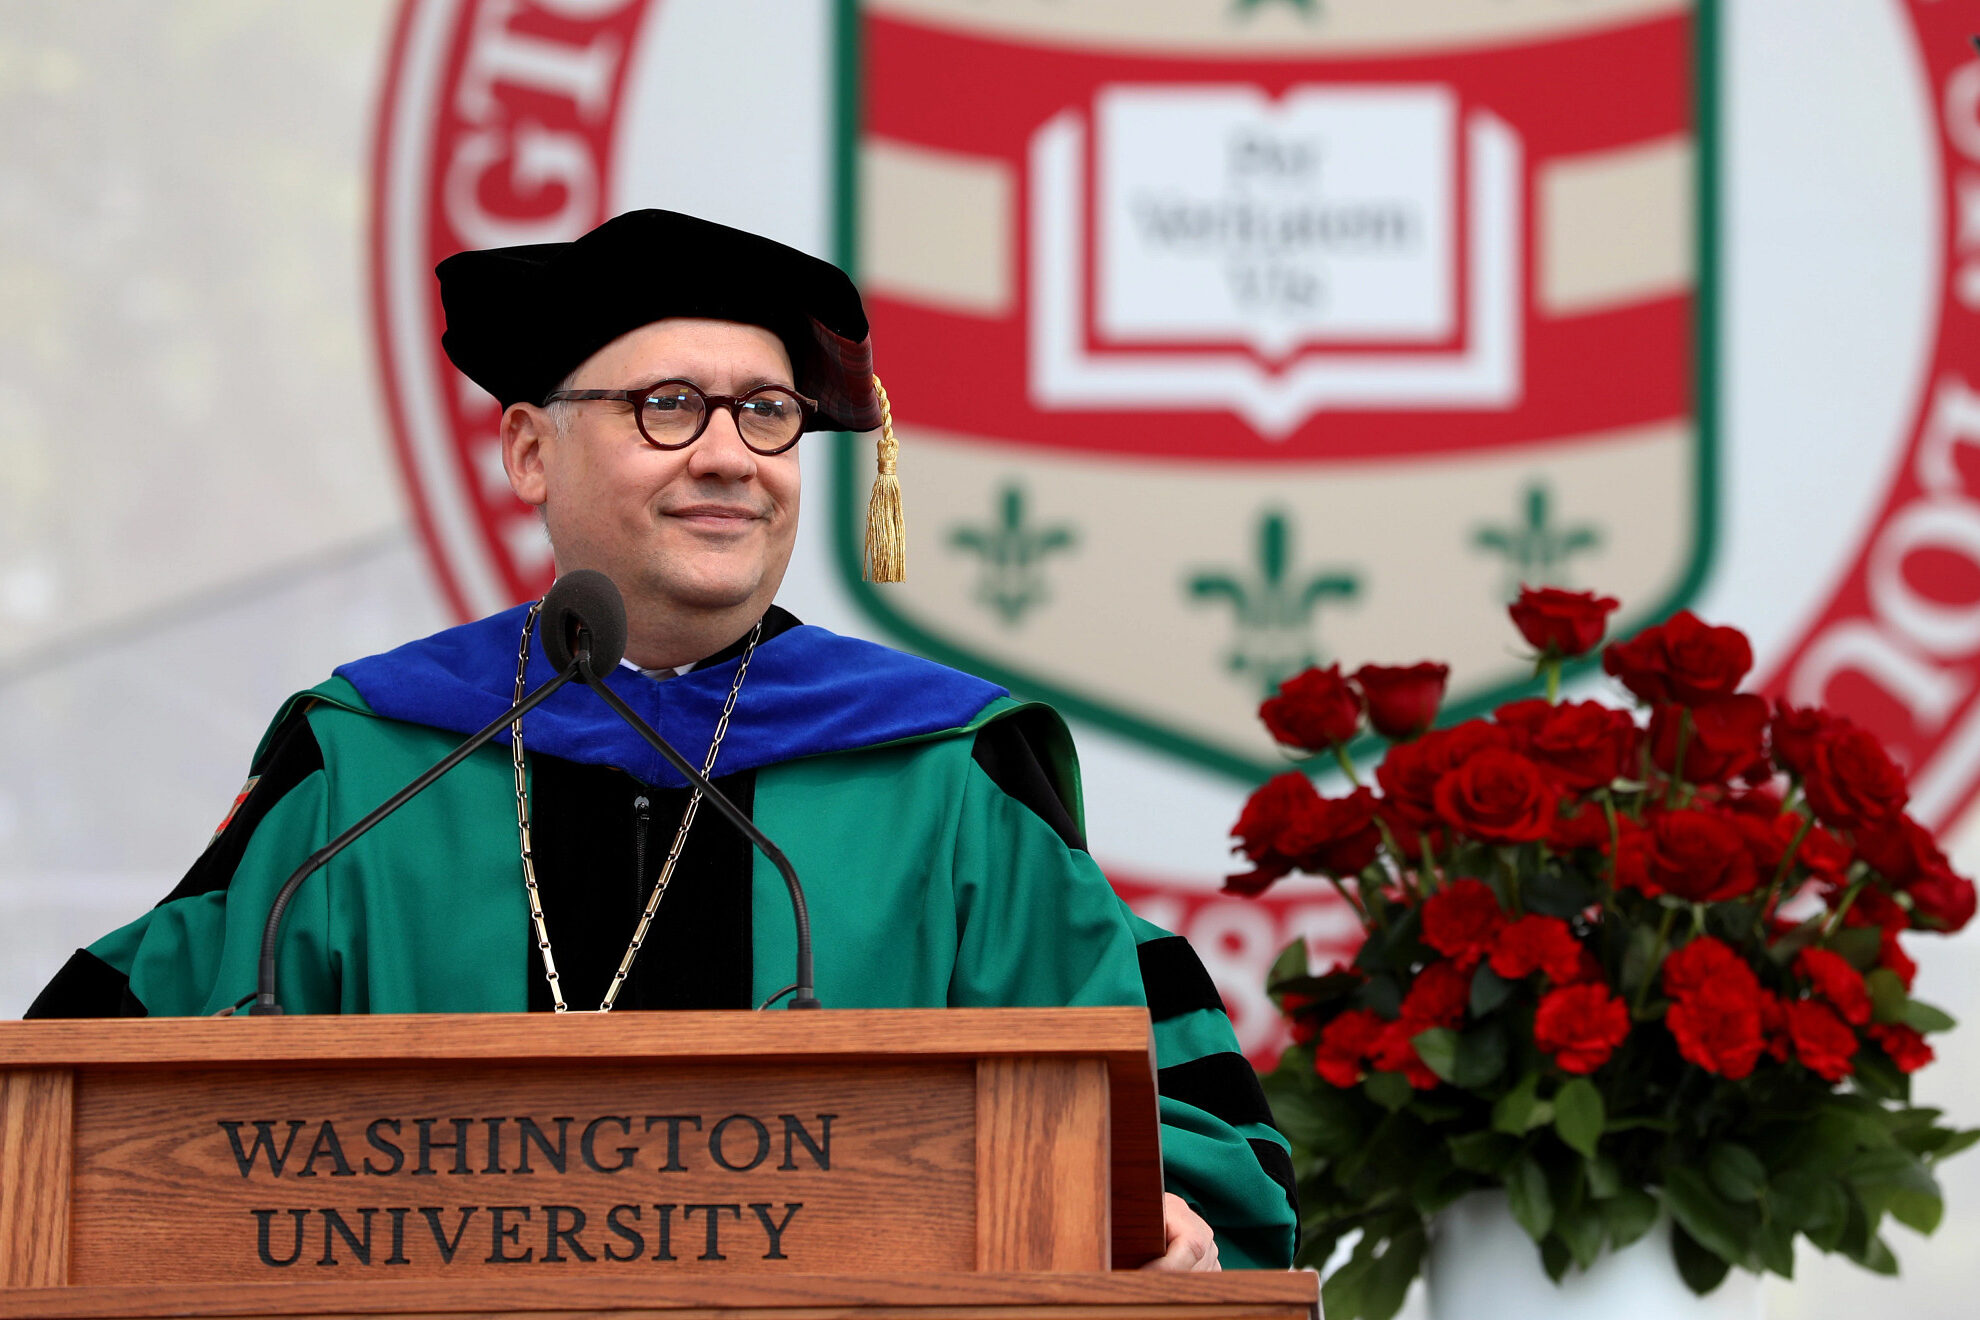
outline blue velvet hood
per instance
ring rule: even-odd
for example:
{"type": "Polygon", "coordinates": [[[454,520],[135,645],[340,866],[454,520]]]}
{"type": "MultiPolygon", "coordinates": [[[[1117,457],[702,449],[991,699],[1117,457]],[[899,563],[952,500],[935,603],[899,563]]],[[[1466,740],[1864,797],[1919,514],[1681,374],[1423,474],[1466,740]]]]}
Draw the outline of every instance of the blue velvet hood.
{"type": "MultiPolygon", "coordinates": [[[[854,750],[964,728],[1007,691],[968,674],[882,646],[801,624],[758,644],[713,773],[719,776],[813,755],[854,750]]],[[[512,703],[517,646],[527,604],[337,668],[377,715],[467,735],[501,715],[512,703]]],[[[651,785],[681,787],[683,779],[591,691],[574,682],[523,718],[526,748],[582,763],[616,767],[651,785]]],[[[620,666],[605,681],[692,763],[701,764],[740,660],[731,660],[661,681],[620,666]]],[[[529,690],[555,676],[535,637],[525,676],[529,690]]]]}

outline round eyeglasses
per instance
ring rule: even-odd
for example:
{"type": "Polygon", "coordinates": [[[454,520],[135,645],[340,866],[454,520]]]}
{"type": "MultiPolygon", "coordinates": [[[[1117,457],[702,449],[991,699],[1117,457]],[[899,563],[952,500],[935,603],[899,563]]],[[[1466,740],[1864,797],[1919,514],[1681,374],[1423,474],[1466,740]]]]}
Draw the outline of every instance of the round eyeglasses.
{"type": "Polygon", "coordinates": [[[737,396],[710,395],[688,380],[668,379],[647,387],[624,390],[565,390],[551,393],[544,404],[601,400],[621,401],[632,405],[635,421],[644,439],[656,448],[678,451],[702,436],[715,409],[728,409],[745,446],[764,457],[782,453],[795,445],[817,410],[817,402],[780,385],[763,385],[737,396]]]}

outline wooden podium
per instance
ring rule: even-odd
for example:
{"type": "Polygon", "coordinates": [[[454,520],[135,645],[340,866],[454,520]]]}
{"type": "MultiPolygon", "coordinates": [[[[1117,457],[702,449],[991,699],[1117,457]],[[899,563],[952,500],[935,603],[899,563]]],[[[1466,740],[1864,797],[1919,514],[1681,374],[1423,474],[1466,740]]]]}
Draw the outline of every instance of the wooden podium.
{"type": "Polygon", "coordinates": [[[1002,1009],[241,1018],[0,1023],[0,1318],[220,1316],[723,1315],[815,1320],[830,1315],[1041,1317],[1318,1320],[1316,1276],[1248,1271],[1188,1277],[1131,1270],[1161,1252],[1159,1138],[1147,1016],[1139,1009],[1002,1009]]]}

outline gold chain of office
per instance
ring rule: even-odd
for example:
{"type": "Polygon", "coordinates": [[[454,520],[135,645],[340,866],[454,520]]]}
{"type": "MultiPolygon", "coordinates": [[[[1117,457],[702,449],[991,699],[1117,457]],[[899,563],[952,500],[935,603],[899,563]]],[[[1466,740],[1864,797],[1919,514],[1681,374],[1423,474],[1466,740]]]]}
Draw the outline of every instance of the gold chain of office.
{"type": "MultiPolygon", "coordinates": [[[[557,1014],[568,1012],[541,903],[534,863],[521,717],[510,725],[521,862],[534,935],[557,1014]]],[[[598,1012],[610,1012],[631,970],[672,877],[703,796],[698,787],[691,794],[671,846],[619,966],[607,988],[598,1012]]],[[[704,779],[710,777],[762,629],[761,619],[751,631],[701,769],[704,779]]],[[[541,599],[532,605],[522,626],[516,673],[514,703],[522,702],[530,641],[542,604],[541,599]]]]}

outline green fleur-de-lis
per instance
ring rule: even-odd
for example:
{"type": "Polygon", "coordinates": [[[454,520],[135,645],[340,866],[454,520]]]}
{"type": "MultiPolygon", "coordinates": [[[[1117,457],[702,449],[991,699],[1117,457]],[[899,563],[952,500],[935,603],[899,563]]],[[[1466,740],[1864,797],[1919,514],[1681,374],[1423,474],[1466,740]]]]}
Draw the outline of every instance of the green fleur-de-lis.
{"type": "Polygon", "coordinates": [[[1500,555],[1506,562],[1501,594],[1507,602],[1517,598],[1521,584],[1568,586],[1567,562],[1574,556],[1600,547],[1601,531],[1591,523],[1562,527],[1554,525],[1551,493],[1543,482],[1533,482],[1524,491],[1517,523],[1510,525],[1483,525],[1473,531],[1472,544],[1478,551],[1500,555]]]}
{"type": "Polygon", "coordinates": [[[949,532],[950,547],[979,555],[983,561],[974,596],[995,612],[1006,627],[1016,626],[1028,611],[1050,597],[1041,564],[1047,555],[1070,549],[1077,542],[1074,528],[1064,524],[1040,527],[1030,525],[1026,493],[1017,483],[1008,483],[1000,491],[992,525],[979,527],[959,526],[949,532]]]}
{"type": "Polygon", "coordinates": [[[1232,606],[1236,631],[1226,662],[1232,673],[1248,678],[1266,696],[1287,678],[1320,661],[1320,651],[1312,637],[1313,616],[1320,603],[1326,599],[1349,600],[1359,596],[1360,580],[1350,572],[1331,569],[1297,577],[1292,571],[1294,556],[1292,527],[1284,512],[1266,511],[1257,525],[1255,570],[1247,576],[1212,570],[1199,571],[1186,582],[1187,593],[1196,601],[1221,600],[1232,606]]]}
{"type": "MultiPolygon", "coordinates": [[[[1287,0],[1306,20],[1320,17],[1319,0],[1287,0]]],[[[1234,0],[1233,11],[1240,16],[1248,16],[1256,12],[1262,5],[1273,2],[1273,0],[1234,0]]]]}

